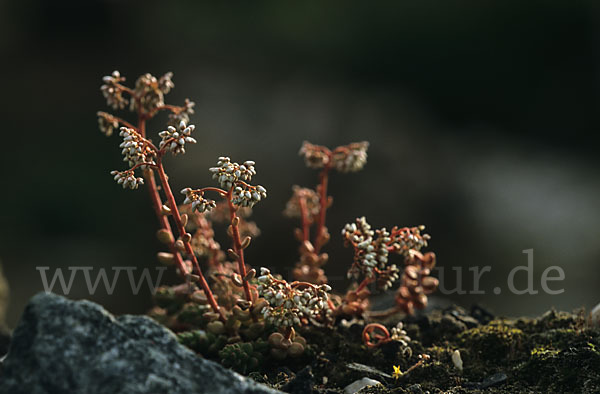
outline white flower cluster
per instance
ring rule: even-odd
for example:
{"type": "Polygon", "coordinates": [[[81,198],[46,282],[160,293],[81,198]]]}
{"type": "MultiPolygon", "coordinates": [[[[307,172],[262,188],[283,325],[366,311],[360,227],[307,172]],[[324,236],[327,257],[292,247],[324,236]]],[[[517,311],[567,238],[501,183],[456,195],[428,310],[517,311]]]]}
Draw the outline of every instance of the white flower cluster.
{"type": "Polygon", "coordinates": [[[302,156],[304,156],[305,163],[307,167],[315,169],[322,168],[329,163],[329,155],[326,153],[330,150],[324,147],[312,144],[306,141],[304,141],[299,153],[302,156]]]}
{"type": "Polygon", "coordinates": [[[319,196],[315,191],[315,190],[294,185],[293,188],[293,195],[287,203],[284,212],[284,216],[301,218],[300,198],[304,200],[306,207],[308,218],[310,220],[318,215],[320,210],[320,200],[319,196]]]}
{"type": "Polygon", "coordinates": [[[122,96],[122,89],[117,85],[121,82],[125,80],[125,78],[120,76],[119,72],[115,70],[110,76],[103,77],[103,81],[104,83],[101,87],[101,91],[106,100],[108,105],[114,109],[122,109],[128,104],[128,100],[122,96]]]}
{"type": "Polygon", "coordinates": [[[133,166],[144,163],[155,164],[154,159],[156,152],[149,146],[147,142],[138,132],[133,129],[125,127],[121,127],[120,135],[123,139],[123,141],[120,145],[124,157],[123,161],[128,162],[129,166],[133,166]]]}
{"type": "Polygon", "coordinates": [[[401,254],[407,258],[426,245],[430,238],[428,234],[421,235],[420,231],[424,229],[424,226],[409,228],[402,228],[394,227],[390,232],[384,228],[373,231],[365,218],[357,218],[355,223],[347,224],[342,231],[346,244],[351,244],[355,250],[354,261],[348,272],[348,278],[358,278],[361,274],[371,278],[377,277],[377,286],[385,291],[400,277],[400,269],[393,264],[388,265],[389,252],[401,254]]]}
{"type": "Polygon", "coordinates": [[[352,143],[334,151],[332,159],[333,168],[341,172],[355,172],[361,170],[367,162],[367,151],[369,143],[365,141],[357,143],[352,143]]]}
{"type": "Polygon", "coordinates": [[[113,116],[105,112],[99,111],[98,113],[97,111],[98,121],[100,131],[108,137],[112,135],[114,130],[118,128],[119,124],[118,120],[113,116]]]}
{"type": "Polygon", "coordinates": [[[188,143],[194,144],[198,142],[195,139],[191,137],[191,133],[195,130],[195,125],[188,125],[182,120],[179,124],[178,129],[172,126],[168,126],[168,129],[159,133],[161,140],[159,145],[159,149],[163,149],[164,147],[175,155],[181,153],[185,153],[185,144],[188,143]]]}
{"type": "Polygon", "coordinates": [[[342,231],[342,235],[347,243],[352,244],[355,250],[355,261],[348,273],[348,277],[358,277],[361,273],[368,277],[374,277],[373,268],[384,269],[388,262],[388,254],[387,243],[391,241],[390,235],[385,228],[377,231],[377,238],[374,238],[376,233],[372,230],[370,225],[366,221],[365,217],[361,217],[356,219],[355,223],[347,224],[342,231]]]}
{"type": "Polygon", "coordinates": [[[115,170],[111,171],[111,175],[114,175],[114,180],[119,184],[123,186],[123,188],[137,189],[139,186],[144,184],[144,179],[140,177],[135,177],[134,171],[129,170],[123,171],[119,171],[115,170]]]}
{"type": "Polygon", "coordinates": [[[195,103],[186,98],[183,106],[181,110],[177,112],[173,112],[169,114],[169,120],[168,124],[172,126],[176,126],[180,124],[181,121],[188,123],[190,119],[190,116],[194,114],[194,109],[195,103]]]}
{"type": "Polygon", "coordinates": [[[187,195],[183,203],[184,204],[191,204],[192,211],[197,210],[200,214],[211,210],[216,207],[216,201],[209,199],[204,198],[203,194],[197,192],[190,188],[185,188],[181,190],[181,194],[187,195]]]}
{"type": "Polygon", "coordinates": [[[147,112],[149,112],[160,106],[164,105],[164,94],[168,93],[174,85],[171,79],[173,74],[169,72],[158,79],[154,76],[148,73],[141,76],[137,79],[135,86],[135,92],[137,100],[131,100],[131,110],[137,110],[138,105],[147,112]]]}
{"type": "Polygon", "coordinates": [[[254,161],[245,161],[244,164],[240,165],[234,162],[232,163],[229,157],[219,157],[217,163],[217,167],[210,168],[209,170],[213,175],[213,179],[216,179],[223,189],[228,190],[239,180],[247,182],[251,181],[253,175],[256,175],[256,171],[254,167],[255,163],[254,161]]]}
{"type": "Polygon", "coordinates": [[[173,73],[171,72],[166,72],[158,81],[158,88],[165,94],[169,93],[171,89],[175,86],[173,82],[172,81],[173,73]]]}
{"type": "Polygon", "coordinates": [[[277,327],[288,327],[303,325],[303,319],[310,319],[327,313],[329,309],[327,292],[332,291],[329,285],[307,285],[303,288],[295,287],[282,280],[275,279],[267,268],[261,268],[261,276],[258,277],[259,284],[257,288],[260,296],[266,300],[269,305],[264,307],[261,312],[265,319],[277,327]]]}
{"type": "Polygon", "coordinates": [[[400,271],[398,267],[394,264],[393,264],[384,269],[379,271],[376,283],[378,288],[384,291],[392,287],[393,283],[400,277],[400,271]]]}
{"type": "Polygon", "coordinates": [[[356,143],[352,143],[344,146],[340,146],[331,151],[327,148],[323,146],[315,145],[305,141],[299,153],[304,157],[307,167],[316,169],[330,166],[341,172],[355,172],[361,170],[366,163],[367,157],[367,150],[370,144],[365,141],[356,143]]]}
{"type": "Polygon", "coordinates": [[[246,186],[236,186],[233,191],[232,199],[232,203],[238,206],[243,207],[247,207],[251,208],[258,202],[262,199],[267,197],[267,192],[265,188],[261,185],[253,186],[250,185],[246,186]]]}
{"type": "Polygon", "coordinates": [[[399,253],[407,257],[409,256],[411,250],[419,251],[424,247],[428,246],[428,241],[431,237],[427,234],[420,234],[425,228],[425,226],[420,226],[416,227],[399,229],[395,227],[392,230],[390,246],[394,249],[395,253],[399,253]]]}
{"type": "Polygon", "coordinates": [[[407,333],[403,328],[403,323],[399,322],[396,326],[391,328],[391,334],[390,339],[398,342],[405,348],[409,346],[407,345],[411,342],[411,338],[407,335],[407,333]]]}

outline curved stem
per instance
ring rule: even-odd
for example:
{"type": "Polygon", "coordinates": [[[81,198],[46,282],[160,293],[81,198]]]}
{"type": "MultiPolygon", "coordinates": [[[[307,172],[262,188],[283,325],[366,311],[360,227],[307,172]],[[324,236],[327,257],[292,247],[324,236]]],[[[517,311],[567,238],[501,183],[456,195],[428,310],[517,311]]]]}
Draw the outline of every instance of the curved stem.
{"type": "Polygon", "coordinates": [[[373,279],[369,278],[365,278],[360,284],[356,290],[355,289],[354,293],[358,293],[371,283],[372,283],[373,279]]]}
{"type": "Polygon", "coordinates": [[[139,163],[130,168],[129,171],[135,171],[136,169],[141,167],[144,166],[156,168],[156,166],[155,164],[143,162],[144,163],[139,163]]]}
{"type": "Polygon", "coordinates": [[[119,117],[113,115],[109,115],[111,116],[118,122],[124,126],[135,130],[139,132],[138,128],[134,126],[134,125],[123,119],[119,117]]]}
{"type": "MultiPolygon", "coordinates": [[[[162,213],[162,200],[158,191],[154,174],[154,172],[149,168],[144,171],[145,184],[146,183],[149,193],[152,205],[158,220],[161,228],[172,234],[172,230],[167,217],[162,213]]],[[[168,245],[169,250],[174,257],[176,265],[182,274],[184,276],[187,272],[183,259],[173,242],[168,245]]],[[[135,129],[145,138],[146,123],[142,116],[138,116],[138,127],[135,129]]]]}
{"type": "MultiPolygon", "coordinates": [[[[144,176],[149,192],[153,208],[158,219],[161,228],[168,231],[169,233],[173,233],[167,217],[162,212],[162,202],[158,192],[155,177],[153,171],[149,169],[144,171],[144,176]]],[[[173,255],[175,259],[175,262],[182,275],[186,275],[187,271],[181,255],[172,242],[168,246],[169,250],[173,255]]]]}
{"type": "Polygon", "coordinates": [[[168,110],[175,114],[177,114],[182,111],[184,107],[166,104],[155,108],[146,114],[147,117],[150,118],[155,116],[157,112],[161,111],[162,110],[168,110]]]}
{"type": "Polygon", "coordinates": [[[242,280],[245,297],[248,302],[252,302],[252,298],[248,281],[245,279],[247,275],[244,258],[244,251],[242,247],[238,225],[239,219],[236,213],[236,209],[232,202],[232,197],[233,187],[227,192],[225,197],[228,203],[230,214],[233,244],[233,248],[238,257],[238,270],[242,280]]]}
{"type": "MultiPolygon", "coordinates": [[[[166,173],[162,164],[162,158],[159,156],[157,160],[158,172],[165,194],[180,236],[182,239],[186,232],[174,196],[170,187],[166,173]]],[[[218,305],[210,288],[203,274],[191,245],[189,241],[184,243],[185,249],[191,260],[198,276],[198,281],[206,296],[214,312],[218,313],[222,321],[225,321],[225,316],[218,305]]]]}
{"type": "Polygon", "coordinates": [[[213,191],[218,193],[222,196],[225,197],[227,196],[227,192],[225,190],[215,187],[204,187],[204,188],[192,190],[193,192],[198,193],[203,193],[207,191],[213,191]]]}

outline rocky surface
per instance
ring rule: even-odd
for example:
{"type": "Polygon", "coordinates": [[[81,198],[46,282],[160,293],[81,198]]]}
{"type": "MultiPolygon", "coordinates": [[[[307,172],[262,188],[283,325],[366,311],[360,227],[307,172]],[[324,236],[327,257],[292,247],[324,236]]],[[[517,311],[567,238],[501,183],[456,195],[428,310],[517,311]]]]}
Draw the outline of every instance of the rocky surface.
{"type": "Polygon", "coordinates": [[[7,357],[3,363],[0,384],[0,394],[60,394],[79,393],[91,394],[192,393],[275,393],[275,391],[224,368],[217,364],[199,357],[179,344],[172,333],[148,318],[135,316],[113,317],[98,305],[87,301],[71,301],[59,296],[42,293],[31,299],[13,336],[7,357]]]}

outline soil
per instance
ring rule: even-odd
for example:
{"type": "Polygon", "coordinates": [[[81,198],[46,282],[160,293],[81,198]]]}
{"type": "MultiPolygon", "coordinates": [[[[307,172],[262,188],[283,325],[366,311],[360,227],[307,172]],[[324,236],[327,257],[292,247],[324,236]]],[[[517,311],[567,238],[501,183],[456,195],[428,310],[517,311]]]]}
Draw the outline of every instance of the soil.
{"type": "MultiPolygon", "coordinates": [[[[362,333],[365,323],[361,321],[340,321],[332,328],[310,326],[298,332],[307,342],[304,353],[298,357],[288,357],[283,360],[260,356],[261,345],[254,344],[254,351],[259,362],[250,367],[243,363],[243,370],[234,368],[257,381],[286,392],[297,393],[343,393],[346,386],[365,377],[377,380],[382,384],[364,388],[360,393],[529,393],[533,392],[558,393],[600,393],[600,328],[592,325],[586,314],[549,311],[538,318],[499,318],[477,306],[468,312],[459,307],[454,306],[411,317],[393,316],[382,322],[390,329],[402,319],[405,331],[411,339],[407,347],[395,340],[369,350],[362,341],[362,333]],[[422,353],[431,356],[428,360],[410,372],[397,378],[393,377],[394,365],[404,372],[418,362],[422,353]],[[464,368],[459,370],[451,358],[457,349],[464,368]]],[[[223,362],[216,351],[206,351],[206,347],[182,339],[183,343],[207,357],[223,362]]]]}

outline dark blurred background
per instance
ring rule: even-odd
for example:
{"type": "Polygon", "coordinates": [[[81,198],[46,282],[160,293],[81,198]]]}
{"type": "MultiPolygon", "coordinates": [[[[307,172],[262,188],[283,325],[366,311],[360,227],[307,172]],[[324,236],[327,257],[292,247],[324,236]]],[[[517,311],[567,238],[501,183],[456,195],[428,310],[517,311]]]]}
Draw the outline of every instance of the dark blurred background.
{"type": "MultiPolygon", "coordinates": [[[[118,137],[106,138],[97,130],[96,110],[108,110],[99,90],[102,77],[118,69],[131,85],[141,73],[174,72],[175,88],[166,101],[179,105],[187,96],[196,102],[196,146],[166,163],[175,189],[211,184],[208,170],[220,155],[257,162],[256,182],[267,186],[269,198],[257,206],[253,216],[264,233],[248,249],[248,262],[286,274],[298,258],[292,231],[296,223],[280,215],[295,183],[313,187],[317,177],[296,154],[303,140],[331,146],[369,139],[369,162],[361,173],[331,176],[331,192],[335,200],[328,219],[332,240],[325,250],[332,255],[327,270],[337,291],[345,290],[344,274],[353,254],[341,246],[340,228],[363,214],[374,227],[426,224],[441,268],[463,267],[463,288],[470,289],[472,278],[467,267],[490,265],[492,272],[483,276],[480,287],[487,294],[438,297],[467,306],[477,301],[504,315],[538,314],[553,306],[563,310],[599,303],[600,251],[600,183],[596,136],[599,124],[600,30],[597,4],[591,1],[405,2],[249,2],[241,4],[192,2],[42,1],[0,2],[2,153],[0,259],[12,290],[8,322],[13,327],[29,297],[43,288],[36,266],[69,267],[157,266],[154,255],[161,248],[154,238],[156,223],[145,190],[123,191],[108,173],[122,167],[118,137]],[[539,295],[508,295],[506,280],[511,268],[528,263],[523,249],[534,249],[534,283],[539,295]],[[562,266],[567,279],[550,287],[566,290],[560,296],[541,293],[540,275],[549,266],[562,266]],[[492,293],[496,285],[503,289],[501,296],[492,293]]],[[[112,296],[102,288],[90,297],[82,276],[78,276],[69,297],[97,300],[114,313],[142,313],[152,304],[147,289],[133,297],[125,275],[112,296]]],[[[158,117],[149,130],[160,132],[166,119],[158,117]]],[[[525,275],[518,274],[518,288],[526,286],[525,275]]],[[[455,281],[449,274],[445,284],[450,288],[455,281]]],[[[171,273],[164,281],[177,281],[171,273]]]]}

